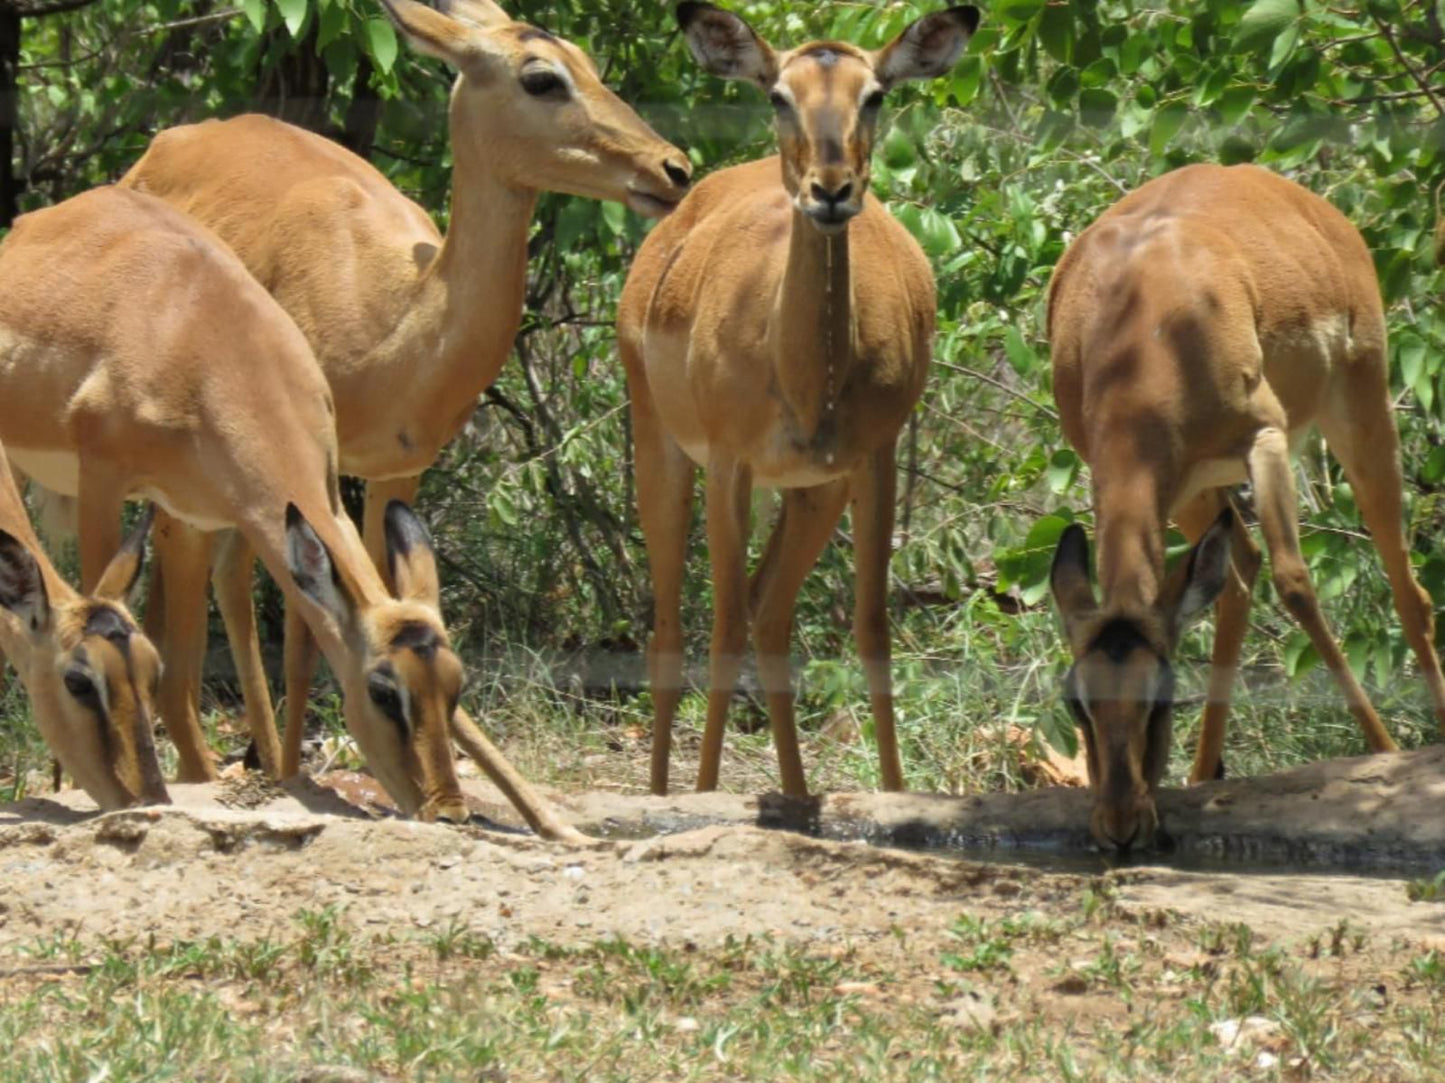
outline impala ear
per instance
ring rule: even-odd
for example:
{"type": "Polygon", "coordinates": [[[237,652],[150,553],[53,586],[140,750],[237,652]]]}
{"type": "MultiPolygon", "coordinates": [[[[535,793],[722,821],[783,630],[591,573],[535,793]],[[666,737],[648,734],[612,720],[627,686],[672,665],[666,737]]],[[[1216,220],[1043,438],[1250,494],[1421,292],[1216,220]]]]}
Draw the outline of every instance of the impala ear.
{"type": "Polygon", "coordinates": [[[1190,620],[1199,614],[1214,602],[1227,584],[1230,568],[1231,546],[1234,515],[1231,507],[1226,507],[1167,580],[1161,594],[1161,606],[1169,616],[1173,634],[1177,637],[1190,620]]]}
{"type": "Polygon", "coordinates": [[[1066,527],[1058,542],[1050,573],[1051,592],[1067,629],[1093,612],[1098,605],[1090,578],[1090,548],[1085,529],[1075,522],[1066,527]]]}
{"type": "Polygon", "coordinates": [[[906,80],[932,79],[946,74],[962,55],[980,20],[979,10],[972,6],[957,6],[921,18],[910,25],[893,41],[875,54],[875,75],[886,88],[906,80]]]}
{"type": "Polygon", "coordinates": [[[499,8],[485,0],[454,0],[446,9],[456,11],[456,18],[414,0],[381,0],[398,30],[414,50],[440,59],[462,72],[479,73],[493,57],[491,45],[483,31],[512,20],[499,8]]]}
{"type": "Polygon", "coordinates": [[[391,500],[385,510],[384,525],[389,566],[397,597],[404,600],[421,602],[439,611],[439,580],[433,543],[425,526],[406,504],[398,500],[391,500]]]}
{"type": "Polygon", "coordinates": [[[778,76],[776,53],[742,18],[713,4],[689,0],[676,6],[676,15],[691,52],[698,64],[708,73],[727,79],[744,79],[752,82],[766,90],[772,87],[778,76]]]}
{"type": "Polygon", "coordinates": [[[443,13],[460,22],[482,29],[490,29],[509,24],[514,21],[499,5],[489,0],[439,0],[437,7],[443,13]]]}
{"type": "Polygon", "coordinates": [[[102,574],[93,593],[97,598],[114,601],[121,601],[127,596],[136,583],[144,563],[146,542],[155,514],[155,504],[147,503],[144,512],[102,574]]]}
{"type": "Polygon", "coordinates": [[[343,582],[330,551],[296,505],[288,503],[286,513],[287,566],[297,587],[304,595],[324,611],[344,630],[353,623],[356,610],[355,601],[343,582]]]}
{"type": "Polygon", "coordinates": [[[0,606],[14,614],[30,634],[42,634],[49,630],[51,622],[51,609],[40,563],[30,549],[8,532],[0,530],[0,606]]]}

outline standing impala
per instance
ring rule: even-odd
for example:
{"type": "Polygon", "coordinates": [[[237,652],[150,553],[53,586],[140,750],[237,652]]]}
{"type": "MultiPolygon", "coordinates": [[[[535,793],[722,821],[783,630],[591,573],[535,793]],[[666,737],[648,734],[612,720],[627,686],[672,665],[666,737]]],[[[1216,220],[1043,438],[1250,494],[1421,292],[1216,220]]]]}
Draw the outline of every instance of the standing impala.
{"type": "Polygon", "coordinates": [[[705,469],[708,537],[715,599],[708,710],[697,788],[715,789],[726,715],[752,616],[758,661],[786,794],[807,793],[796,735],[789,651],[795,596],[851,497],[857,572],[855,631],[870,690],[885,789],[904,787],[893,719],[886,584],[894,510],[896,438],[922,388],[930,360],[936,303],[932,270],[918,245],[869,191],[870,156],[884,94],[902,80],[940,77],[957,61],[980,17],[974,7],[957,7],[924,17],[876,53],[838,42],[816,42],[778,53],[736,15],[705,3],[682,3],[676,12],[694,57],[711,74],[753,82],[767,93],[776,111],[781,154],[711,175],[645,240],[630,271],[619,309],[619,346],[631,394],[640,516],[649,557],[657,613],[648,664],[655,703],[651,786],[666,793],[671,726],[682,687],[681,583],[696,466],[705,469]],[[750,583],[745,566],[751,491],[755,486],[782,489],[782,512],[750,583]]]}
{"type": "Polygon", "coordinates": [[[14,664],[29,697],[38,730],[55,757],[103,811],[139,803],[169,803],[153,743],[154,700],[160,665],[155,648],[138,628],[123,600],[139,572],[151,516],[150,509],[107,565],[89,595],[79,594],[60,576],[46,556],[32,528],[4,454],[0,448],[0,647],[14,664]]]}
{"type": "MultiPolygon", "coordinates": [[[[528,234],[539,192],[550,190],[625,203],[643,215],[663,215],[681,199],[690,180],[691,165],[602,84],[591,61],[573,44],[510,18],[492,0],[449,0],[446,14],[411,0],[383,0],[411,46],[446,61],[460,72],[450,100],[450,136],[455,165],[449,234],[443,239],[428,216],[363,159],[323,138],[261,115],[176,128],[162,133],[121,183],[160,196],[215,230],[296,321],[317,355],[335,397],[341,472],[368,480],[364,535],[374,560],[381,557],[381,511],[389,499],[413,499],[420,476],[472,414],[478,395],[494,381],[513,344],[523,308],[528,234]]],[[[287,726],[280,774],[298,771],[306,689],[314,663],[301,626],[287,617],[287,726]]],[[[457,736],[538,830],[549,835],[567,833],[463,714],[457,736]]],[[[223,612],[249,603],[251,558],[239,548],[218,569],[217,589],[223,612]]],[[[270,710],[263,683],[248,698],[248,713],[270,710]]],[[[249,616],[238,615],[240,634],[255,637],[249,616]]]]}
{"type": "Polygon", "coordinates": [[[1388,385],[1385,320],[1371,257],[1360,234],[1327,201],[1259,167],[1196,165],[1157,178],[1117,203],[1078,237],[1061,259],[1052,279],[1049,318],[1055,396],[1066,438],[1091,465],[1102,599],[1096,599],[1089,577],[1089,549],[1082,527],[1068,527],[1056,551],[1051,584],[1075,658],[1065,693],[1084,733],[1095,800],[1091,831],[1105,848],[1149,844],[1158,825],[1153,795],[1166,766],[1172,726],[1172,653],[1185,621],[1219,597],[1208,695],[1191,782],[1217,777],[1233,680],[1261,555],[1243,525],[1236,525],[1225,486],[1250,481],[1277,591],[1337,681],[1372,750],[1396,747],[1351,672],[1319,607],[1300,549],[1289,455],[1316,422],[1346,474],[1389,577],[1398,614],[1426,681],[1437,718],[1445,725],[1445,687],[1433,644],[1433,606],[1413,575],[1402,525],[1402,482],[1388,385]],[[1171,517],[1197,546],[1173,573],[1164,573],[1164,529],[1171,517]]]}
{"type": "Polygon", "coordinates": [[[346,722],[376,776],[403,810],[426,818],[466,816],[447,733],[463,674],[440,619],[435,560],[424,528],[399,501],[389,507],[383,521],[398,598],[391,597],[340,504],[333,404],[324,378],[297,326],[214,235],[157,198],[121,188],[101,188],[20,218],[0,247],[0,424],[13,464],[52,490],[78,497],[83,582],[108,586],[104,561],[118,548],[121,502],[130,495],[153,499],[172,517],[154,532],[158,558],[167,561],[160,711],[189,778],[209,764],[193,701],[204,645],[209,531],[237,527],[314,631],[344,691],[346,722]]]}

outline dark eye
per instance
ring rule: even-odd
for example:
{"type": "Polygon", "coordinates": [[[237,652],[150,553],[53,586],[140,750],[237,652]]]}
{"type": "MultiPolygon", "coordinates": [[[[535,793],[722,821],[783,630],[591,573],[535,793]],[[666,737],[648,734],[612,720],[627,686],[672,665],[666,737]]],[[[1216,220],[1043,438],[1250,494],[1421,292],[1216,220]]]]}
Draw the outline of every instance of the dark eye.
{"type": "Polygon", "coordinates": [[[565,84],[554,72],[544,69],[534,69],[521,73],[520,82],[524,90],[530,95],[540,97],[561,91],[565,97],[565,84]]]}
{"type": "Polygon", "coordinates": [[[379,674],[373,674],[368,681],[368,695],[374,705],[396,724],[404,728],[406,724],[399,690],[395,684],[387,678],[379,674]]]}
{"type": "Polygon", "coordinates": [[[878,90],[869,94],[864,100],[862,104],[862,109],[864,112],[875,113],[880,109],[884,101],[885,96],[883,90],[878,90]]]}
{"type": "Polygon", "coordinates": [[[66,688],[78,701],[87,704],[92,703],[98,699],[97,689],[91,677],[83,670],[77,668],[67,669],[63,676],[63,680],[66,688]]]}

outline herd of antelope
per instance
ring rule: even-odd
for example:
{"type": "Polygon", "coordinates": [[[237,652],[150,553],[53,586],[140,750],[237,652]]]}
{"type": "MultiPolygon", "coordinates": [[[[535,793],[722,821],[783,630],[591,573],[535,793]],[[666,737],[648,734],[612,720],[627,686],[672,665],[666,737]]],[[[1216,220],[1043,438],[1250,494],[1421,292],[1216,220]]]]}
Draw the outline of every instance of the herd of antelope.
{"type": "MultiPolygon", "coordinates": [[[[716,172],[690,190],[691,163],[603,86],[591,61],[573,44],[510,18],[491,0],[382,0],[407,42],[459,72],[449,107],[454,170],[449,234],[366,162],[324,138],[259,115],[165,130],[121,181],[22,217],[0,247],[0,432],[11,469],[0,470],[0,646],[19,672],[41,733],[64,770],[104,809],[167,800],[152,730],[163,719],[186,782],[217,776],[197,718],[208,582],[212,582],[243,686],[247,722],[264,771],[281,778],[298,772],[306,695],[320,649],[343,689],[345,723],[373,772],[403,812],[425,819],[465,819],[452,741],[476,758],[542,835],[573,837],[458,706],[464,671],[443,624],[432,541],[407,502],[506,360],[522,316],[528,225],[541,190],[619,201],[661,221],[639,249],[620,300],[617,341],[630,392],[639,507],[657,608],[647,661],[655,705],[651,789],[666,792],[671,724],[684,685],[681,592],[696,472],[702,468],[715,606],[699,789],[716,787],[726,714],[751,629],[786,794],[807,793],[794,722],[789,650],[796,593],[850,504],[856,564],[855,633],[868,684],[885,789],[905,785],[894,727],[886,596],[899,431],[924,388],[935,327],[935,283],[924,253],[870,191],[870,159],[883,98],[898,82],[943,76],[963,53],[980,13],[966,5],[924,16],[876,52],[829,40],[777,51],[736,15],[707,3],[682,2],[676,14],[693,56],[708,73],[757,85],[775,108],[779,155],[716,172]],[[78,500],[81,594],[57,575],[31,528],[11,471],[78,500]],[[257,642],[250,584],[258,556],[286,594],[285,721],[278,736],[257,642]],[[750,492],[780,489],[783,506],[757,569],[746,569],[750,492]],[[150,530],[152,644],[125,607],[150,530]],[[340,474],[367,481],[360,532],[339,503],[340,474]],[[122,502],[154,502],[128,538],[121,540],[122,502]]],[[[1300,554],[1290,452],[1316,423],[1344,468],[1388,573],[1397,610],[1443,724],[1445,701],[1429,598],[1413,576],[1402,524],[1402,483],[1388,387],[1385,320],[1369,253],[1359,233],[1326,201],[1261,168],[1196,165],[1161,176],[1119,201],[1070,245],[1053,275],[1047,323],[1063,434],[1090,465],[1099,554],[1096,594],[1085,531],[1071,526],[1058,543],[1051,584],[1075,661],[1064,690],[1084,736],[1094,797],[1091,832],[1104,848],[1145,847],[1158,829],[1153,797],[1168,762],[1174,695],[1170,659],[1185,622],[1214,603],[1218,618],[1207,704],[1191,782],[1217,777],[1232,681],[1262,554],[1238,522],[1227,487],[1249,480],[1279,594],[1335,677],[1373,750],[1395,747],[1332,638],[1300,554]],[[1173,571],[1165,570],[1165,527],[1174,520],[1195,546],[1173,571]]]]}

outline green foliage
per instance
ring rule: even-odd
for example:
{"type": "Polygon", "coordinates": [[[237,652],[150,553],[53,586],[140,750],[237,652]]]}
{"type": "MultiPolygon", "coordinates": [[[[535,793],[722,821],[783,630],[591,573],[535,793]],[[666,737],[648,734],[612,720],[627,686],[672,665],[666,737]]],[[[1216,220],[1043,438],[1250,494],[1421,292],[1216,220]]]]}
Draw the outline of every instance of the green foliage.
{"type": "MultiPolygon", "coordinates": [[[[898,586],[960,603],[900,614],[900,711],[917,719],[915,754],[928,756],[931,719],[965,707],[934,675],[953,667],[953,687],[988,673],[1039,672],[1026,703],[1036,724],[1064,744],[1070,727],[1051,706],[1050,672],[1063,653],[1044,607],[1052,545],[1066,522],[1089,519],[1088,473],[1062,439],[1052,404],[1043,312],[1049,275],[1067,242],[1120,195],[1157,174],[1193,161],[1255,162],[1283,172],[1332,200],[1358,225],[1373,250],[1387,302],[1415,559],[1426,588],[1445,599],[1440,486],[1445,478],[1442,277],[1431,265],[1436,195],[1445,179],[1444,38],[1437,4],[1387,0],[1346,8],[1292,0],[1139,3],[1135,0],[1007,0],[991,5],[967,55],[949,77],[892,92],[874,165],[874,188],[934,261],[940,303],[935,372],[900,451],[898,586]],[[992,612],[992,591],[1010,594],[1026,611],[1016,616],[992,612]]],[[[645,556],[635,518],[626,396],[610,327],[627,266],[648,226],[618,206],[547,196],[537,214],[519,354],[425,483],[422,503],[447,557],[447,613],[478,653],[500,639],[544,650],[643,640],[649,621],[645,556]]],[[[357,147],[445,225],[450,168],[445,115],[448,80],[438,63],[402,48],[372,0],[245,0],[236,8],[199,0],[116,0],[25,23],[18,172],[32,207],[120,176],[159,126],[259,107],[326,131],[357,147]]],[[[593,55],[605,80],[705,171],[771,152],[770,112],[757,90],[700,74],[679,41],[667,6],[612,0],[515,0],[508,10],[566,36],[593,55]]],[[[1423,719],[1422,698],[1401,689],[1406,653],[1379,564],[1363,536],[1348,484],[1328,457],[1308,448],[1300,475],[1306,551],[1353,667],[1423,719]]],[[[877,48],[932,5],[896,2],[807,5],[767,1],[733,5],[779,45],[829,35],[877,48]]],[[[849,596],[852,566],[845,544],[828,550],[799,602],[799,643],[819,661],[850,657],[837,600],[849,596]]],[[[1302,676],[1313,654],[1261,585],[1246,665],[1302,676]]],[[[702,650],[708,590],[700,529],[695,531],[687,592],[692,647],[702,650]]],[[[1243,733],[1267,750],[1267,723],[1245,699],[1243,733]]],[[[1347,726],[1304,754],[1360,747],[1347,726]]],[[[1186,660],[1207,658],[1207,634],[1185,641],[1186,660]]],[[[946,786],[948,772],[924,763],[921,775],[946,786]]],[[[758,499],[759,542],[773,503],[758,499]]]]}

